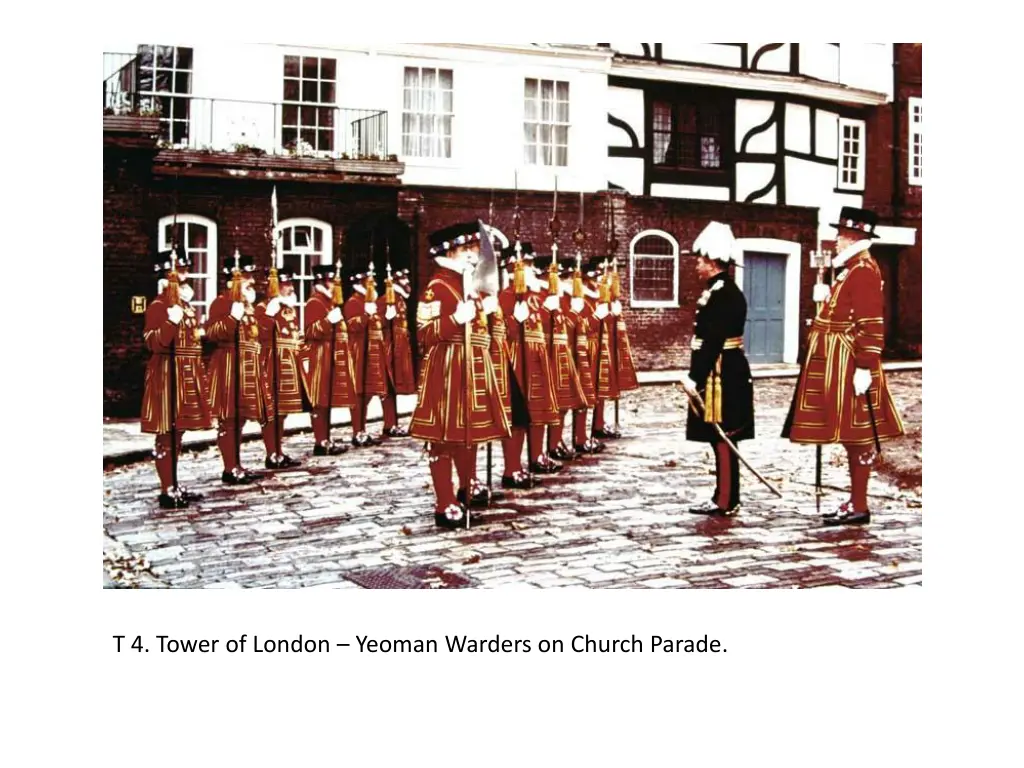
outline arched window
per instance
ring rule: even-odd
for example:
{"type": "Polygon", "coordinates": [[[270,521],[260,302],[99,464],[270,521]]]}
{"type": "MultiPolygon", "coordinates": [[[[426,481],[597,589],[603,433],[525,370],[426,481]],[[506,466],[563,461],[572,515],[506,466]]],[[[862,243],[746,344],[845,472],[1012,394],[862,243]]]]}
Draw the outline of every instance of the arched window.
{"type": "Polygon", "coordinates": [[[294,218],[279,222],[276,232],[279,236],[277,266],[296,274],[296,292],[298,299],[300,325],[305,328],[304,313],[304,306],[313,289],[314,280],[312,270],[315,265],[333,262],[332,228],[330,224],[310,218],[294,218]]]}
{"type": "Polygon", "coordinates": [[[169,250],[172,242],[176,242],[179,254],[187,253],[191,257],[192,266],[188,276],[194,291],[193,305],[201,317],[205,317],[210,304],[216,296],[218,267],[217,250],[217,225],[211,220],[201,216],[190,214],[177,214],[177,234],[173,233],[175,216],[165,216],[159,220],[158,248],[161,252],[169,250]]]}
{"type": "Polygon", "coordinates": [[[659,230],[645,230],[634,237],[630,246],[630,267],[631,307],[679,307],[679,247],[677,241],[669,234],[659,230]]]}

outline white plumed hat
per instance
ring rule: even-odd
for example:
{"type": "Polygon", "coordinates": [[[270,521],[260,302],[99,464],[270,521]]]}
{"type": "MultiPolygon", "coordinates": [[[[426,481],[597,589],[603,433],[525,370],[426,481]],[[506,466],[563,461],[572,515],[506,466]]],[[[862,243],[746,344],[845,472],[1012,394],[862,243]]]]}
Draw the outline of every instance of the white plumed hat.
{"type": "Polygon", "coordinates": [[[713,260],[724,262],[735,261],[737,248],[736,241],[730,226],[716,221],[711,221],[694,241],[693,247],[694,251],[713,260]]]}

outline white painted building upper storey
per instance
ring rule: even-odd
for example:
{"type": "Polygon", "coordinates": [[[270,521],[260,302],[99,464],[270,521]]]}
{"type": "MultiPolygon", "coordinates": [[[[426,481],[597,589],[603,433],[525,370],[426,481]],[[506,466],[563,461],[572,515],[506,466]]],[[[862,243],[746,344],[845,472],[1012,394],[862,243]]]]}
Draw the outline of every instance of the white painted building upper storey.
{"type": "Polygon", "coordinates": [[[381,44],[308,47],[283,44],[222,44],[211,46],[152,44],[119,46],[127,58],[106,57],[104,77],[141,98],[133,105],[159,105],[167,141],[173,145],[220,150],[241,145],[278,153],[287,150],[335,156],[396,155],[405,165],[404,184],[480,188],[553,189],[592,192],[613,187],[639,195],[820,207],[821,239],[832,237],[827,224],[843,205],[862,205],[867,158],[865,109],[892,101],[892,44],[664,43],[659,44],[381,44]]]}

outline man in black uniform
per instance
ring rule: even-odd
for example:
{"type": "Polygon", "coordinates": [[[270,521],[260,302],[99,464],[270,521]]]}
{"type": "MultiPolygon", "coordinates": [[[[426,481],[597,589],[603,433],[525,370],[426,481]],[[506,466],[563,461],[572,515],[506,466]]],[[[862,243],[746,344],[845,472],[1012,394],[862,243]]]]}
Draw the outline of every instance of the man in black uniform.
{"type": "Polygon", "coordinates": [[[717,423],[733,443],[754,438],[753,388],[750,367],[743,351],[743,336],[747,310],[745,298],[728,271],[729,263],[735,260],[736,244],[730,226],[712,221],[693,244],[697,255],[697,272],[707,283],[707,288],[699,298],[694,333],[691,343],[691,368],[682,381],[688,395],[701,394],[706,410],[701,414],[694,399],[688,413],[686,436],[688,440],[711,443],[715,454],[717,483],[713,499],[691,508],[689,512],[713,515],[732,515],[738,511],[740,500],[738,459],[714,427],[717,423]]]}

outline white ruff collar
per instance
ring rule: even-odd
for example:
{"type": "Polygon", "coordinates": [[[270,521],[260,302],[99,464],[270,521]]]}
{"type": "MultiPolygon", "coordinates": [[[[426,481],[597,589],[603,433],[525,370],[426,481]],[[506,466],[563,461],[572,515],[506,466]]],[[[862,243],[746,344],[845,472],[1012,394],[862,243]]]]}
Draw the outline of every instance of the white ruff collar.
{"type": "Polygon", "coordinates": [[[354,284],[353,287],[354,291],[362,295],[366,295],[366,289],[364,285],[354,284]]]}
{"type": "Polygon", "coordinates": [[[871,239],[857,241],[857,242],[849,246],[837,255],[833,260],[833,267],[838,268],[842,267],[852,258],[860,253],[868,250],[871,245],[871,239]]]}
{"type": "Polygon", "coordinates": [[[584,295],[590,298],[595,299],[599,298],[599,292],[595,290],[591,290],[584,285],[583,290],[584,295]]]}
{"type": "Polygon", "coordinates": [[[315,284],[315,290],[319,292],[328,298],[332,298],[332,291],[321,284],[315,284]]]}
{"type": "Polygon", "coordinates": [[[472,267],[468,263],[454,260],[448,257],[443,256],[435,257],[435,262],[438,266],[460,274],[471,271],[472,267]]]}
{"type": "Polygon", "coordinates": [[[394,291],[404,298],[409,299],[409,293],[404,290],[400,285],[393,285],[394,291]]]}

